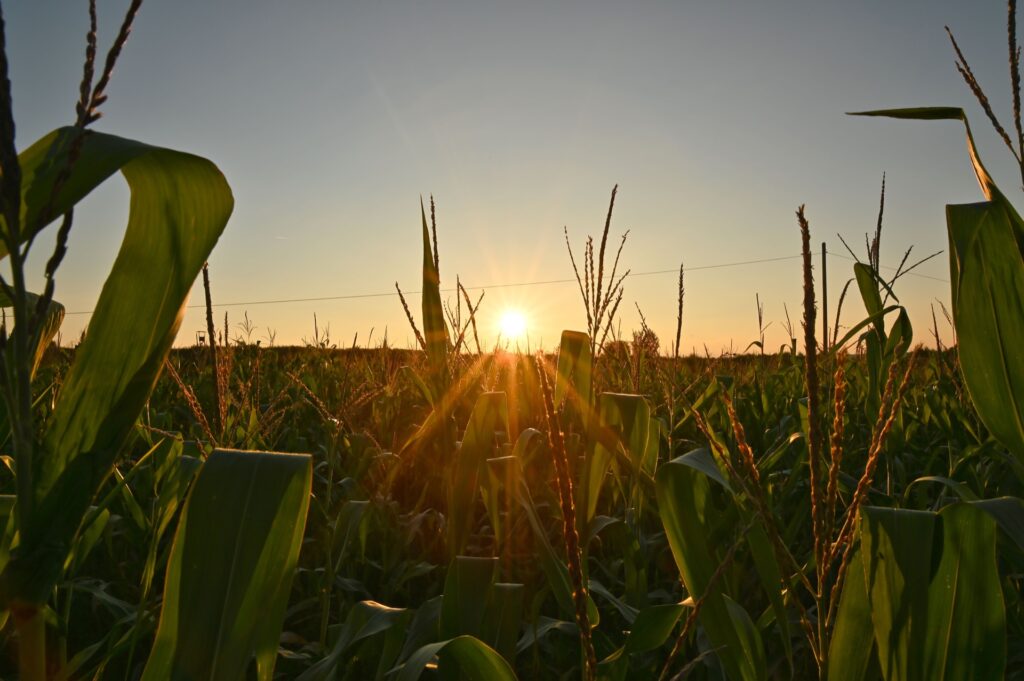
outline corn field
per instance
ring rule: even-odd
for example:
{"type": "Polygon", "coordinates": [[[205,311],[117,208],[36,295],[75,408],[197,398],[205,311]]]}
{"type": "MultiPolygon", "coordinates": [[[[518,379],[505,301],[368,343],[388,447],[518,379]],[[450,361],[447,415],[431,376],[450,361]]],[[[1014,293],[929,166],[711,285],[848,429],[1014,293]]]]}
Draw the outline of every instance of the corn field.
{"type": "MultiPolygon", "coordinates": [[[[623,294],[622,242],[608,247],[616,190],[602,232],[577,253],[564,233],[583,308],[580,330],[564,330],[556,353],[481,349],[475,317],[482,304],[459,283],[452,300],[443,299],[434,199],[409,224],[422,246],[422,297],[416,311],[398,290],[418,347],[337,348],[321,330],[302,348],[253,342],[251,321],[218,329],[212,313],[216,277],[205,265],[235,206],[228,180],[211,160],[93,130],[141,1],[132,1],[104,62],[99,60],[94,2],[75,121],[18,150],[0,23],[0,252],[10,266],[0,278],[0,395],[0,679],[195,680],[635,679],[892,681],[1024,678],[1024,221],[984,166],[963,109],[943,107],[870,111],[858,115],[955,122],[965,128],[969,160],[982,191],[977,203],[946,206],[954,345],[925,348],[896,292],[907,267],[886,278],[879,267],[882,215],[841,296],[859,296],[867,315],[847,328],[829,327],[818,337],[820,298],[812,262],[813,207],[796,209],[791,237],[804,256],[791,281],[803,290],[802,321],[789,344],[772,353],[760,335],[743,355],[680,356],[685,287],[680,267],[676,338],[668,350],[644,322],[628,342],[614,328],[623,294]],[[128,225],[86,335],[73,349],[53,342],[64,316],[56,284],[78,201],[118,172],[132,191],[128,225]],[[173,347],[190,291],[200,278],[206,293],[207,331],[194,347],[173,347]],[[40,292],[29,291],[28,254],[53,241],[40,292]]],[[[1009,4],[1009,35],[1016,143],[999,123],[954,39],[959,70],[1017,161],[1024,157],[1014,10],[1009,4]]]]}

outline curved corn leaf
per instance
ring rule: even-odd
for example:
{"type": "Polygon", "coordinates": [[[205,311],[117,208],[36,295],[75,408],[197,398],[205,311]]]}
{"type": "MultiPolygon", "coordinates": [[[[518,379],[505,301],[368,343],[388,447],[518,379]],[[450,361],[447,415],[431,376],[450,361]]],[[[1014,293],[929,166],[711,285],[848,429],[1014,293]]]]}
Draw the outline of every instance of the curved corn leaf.
{"type": "Polygon", "coordinates": [[[304,455],[215,450],[205,463],[188,498],[173,542],[164,588],[164,600],[154,646],[142,677],[143,681],[202,679],[232,681],[242,679],[255,654],[259,681],[272,680],[279,636],[305,527],[312,477],[311,457],[304,455]]]}
{"type": "MultiPolygon", "coordinates": [[[[57,333],[65,316],[65,307],[56,301],[50,301],[33,338],[29,342],[33,359],[30,375],[34,376],[50,342],[57,333]]],[[[29,310],[35,310],[41,298],[37,294],[27,293],[26,297],[29,310]]],[[[0,291],[0,307],[10,307],[14,304],[4,293],[0,291]]]]}
{"type": "Polygon", "coordinates": [[[334,681],[340,677],[340,672],[344,671],[343,660],[344,653],[357,643],[397,626],[404,625],[410,617],[410,611],[404,608],[394,608],[372,601],[361,601],[352,606],[330,653],[300,675],[297,681],[334,681]]]}
{"type": "MultiPolygon", "coordinates": [[[[760,634],[755,624],[746,610],[727,595],[723,594],[727,609],[740,642],[740,647],[732,654],[738,654],[745,660],[749,660],[759,679],[767,679],[767,666],[765,652],[760,634]]],[[[723,654],[730,654],[729,651],[723,651],[723,654]]]]}
{"type": "Polygon", "coordinates": [[[911,108],[850,112],[849,115],[893,118],[911,120],[959,120],[965,125],[966,140],[974,171],[981,187],[987,198],[991,199],[996,195],[1001,195],[990,175],[980,159],[967,118],[963,109],[956,107],[917,107],[911,108]]]}
{"type": "Polygon", "coordinates": [[[401,668],[397,675],[397,681],[415,681],[420,678],[427,665],[437,656],[441,661],[439,666],[441,670],[454,667],[462,677],[468,681],[516,681],[516,676],[510,665],[494,650],[478,639],[468,635],[464,635],[424,646],[413,653],[401,668]]]}
{"type": "Polygon", "coordinates": [[[932,557],[935,515],[930,512],[870,507],[863,510],[861,518],[861,542],[865,580],[883,676],[889,681],[907,681],[920,678],[919,656],[924,644],[928,611],[928,588],[932,557]]]}
{"type": "Polygon", "coordinates": [[[1005,535],[1024,552],[1024,501],[1016,497],[1001,497],[969,502],[974,506],[988,513],[996,522],[1005,535]]]}
{"type": "Polygon", "coordinates": [[[952,107],[935,107],[864,112],[858,114],[920,120],[958,120],[964,124],[970,161],[987,201],[983,203],[947,206],[947,224],[950,247],[951,294],[961,370],[969,392],[981,419],[992,434],[1020,459],[1024,459],[1024,359],[1019,351],[1024,339],[1024,221],[994,182],[981,161],[964,110],[952,107]]]}
{"type": "Polygon", "coordinates": [[[677,623],[687,608],[681,603],[656,605],[642,609],[636,616],[624,645],[624,652],[632,654],[650,651],[662,645],[671,635],[677,623]]]}
{"type": "MultiPolygon", "coordinates": [[[[150,393],[177,332],[191,286],[227,222],[233,206],[231,191],[219,170],[206,159],[105,134],[86,132],[76,164],[52,204],[51,216],[60,216],[118,169],[123,173],[131,191],[129,218],[121,248],[97,302],[88,332],[66,377],[34,463],[35,503],[20,542],[0,577],[0,602],[8,604],[13,598],[37,604],[45,602],[59,575],[74,535],[94,493],[109,474],[115,457],[150,393]]],[[[22,219],[26,237],[44,227],[54,181],[64,168],[79,131],[65,127],[46,136],[18,155],[23,174],[22,219]]]]}

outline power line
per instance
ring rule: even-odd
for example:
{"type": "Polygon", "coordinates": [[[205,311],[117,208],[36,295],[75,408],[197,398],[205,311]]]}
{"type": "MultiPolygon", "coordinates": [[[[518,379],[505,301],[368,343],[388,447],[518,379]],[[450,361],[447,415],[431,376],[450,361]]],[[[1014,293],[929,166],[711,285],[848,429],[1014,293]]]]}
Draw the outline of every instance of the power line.
{"type": "MultiPolygon", "coordinates": [[[[934,276],[918,273],[913,271],[903,272],[904,273],[900,276],[907,275],[949,284],[949,280],[934,276]]],[[[830,251],[827,251],[828,255],[838,257],[853,262],[859,262],[854,258],[843,254],[830,251]]],[[[883,268],[892,271],[899,271],[899,268],[885,265],[879,265],[883,268]]]]}
{"type": "MultiPolygon", "coordinates": [[[[376,298],[398,296],[396,291],[385,292],[279,299],[269,299],[218,303],[214,303],[213,307],[229,307],[319,302],[376,298]]],[[[683,268],[684,273],[688,272],[737,267],[799,259],[802,254],[792,255],[687,267],[683,268]]],[[[575,278],[555,279],[499,283],[465,287],[468,290],[480,290],[577,283],[575,278]]],[[[628,273],[628,277],[652,276],[678,273],[678,268],[628,273]]],[[[948,280],[909,271],[907,274],[949,284],[948,280]]],[[[66,315],[91,315],[95,310],[66,312],[66,315]]],[[[829,255],[855,261],[848,256],[828,251],[829,255]]],[[[186,306],[190,309],[205,308],[204,303],[186,306]]],[[[418,295],[423,291],[407,291],[407,295],[418,295]]],[[[441,291],[449,293],[455,292],[456,288],[446,288],[441,291]]],[[[890,270],[896,270],[896,267],[882,266],[890,270]]]]}

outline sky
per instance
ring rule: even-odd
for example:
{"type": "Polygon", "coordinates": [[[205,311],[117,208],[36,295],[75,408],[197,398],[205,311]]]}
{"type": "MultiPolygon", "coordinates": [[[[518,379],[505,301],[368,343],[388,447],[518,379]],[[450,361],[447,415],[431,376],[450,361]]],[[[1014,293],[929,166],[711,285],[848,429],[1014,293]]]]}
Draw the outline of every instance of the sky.
{"type": "MultiPolygon", "coordinates": [[[[563,227],[578,255],[588,234],[600,237],[613,185],[619,186],[609,240],[629,231],[620,266],[638,275],[627,278],[618,320],[625,338],[640,325],[638,307],[667,350],[675,338],[677,268],[687,266],[681,351],[742,351],[759,336],[755,295],[763,304],[768,350],[787,342],[785,308],[799,334],[801,268],[800,245],[795,209],[806,203],[819,279],[820,242],[828,244],[829,316],[851,271],[839,234],[864,258],[864,233],[874,231],[883,171],[888,181],[881,263],[896,266],[909,246],[921,257],[946,248],[944,204],[983,200],[966,155],[962,127],[953,122],[910,122],[845,116],[847,111],[908,106],[964,106],[974,124],[983,159],[1013,200],[1021,185],[1011,159],[958,75],[944,25],[950,26],[1005,125],[1010,125],[1004,2],[985,1],[561,2],[343,2],[331,0],[145,0],[95,129],[205,156],[221,168],[235,193],[235,211],[209,262],[218,324],[226,311],[232,337],[243,335],[246,315],[262,343],[299,344],[326,330],[337,345],[389,342],[403,348],[415,342],[397,296],[380,294],[420,290],[420,198],[436,199],[442,288],[461,283],[486,292],[478,318],[484,343],[493,342],[503,315],[512,308],[523,312],[532,347],[555,348],[561,329],[584,329],[586,320],[567,254],[563,227]]],[[[19,149],[73,119],[88,20],[85,0],[9,0],[4,7],[19,149]]],[[[126,222],[129,192],[117,175],[80,203],[56,295],[69,312],[61,332],[64,344],[78,339],[116,254],[126,222]]],[[[932,305],[950,300],[945,252],[898,282],[896,292],[911,314],[917,342],[931,343],[932,305]]],[[[128,0],[99,0],[101,55],[113,39],[128,0]]],[[[205,324],[202,310],[193,306],[183,322],[177,343],[191,344],[205,324]]],[[[38,282],[55,227],[37,243],[32,269],[38,282]]],[[[839,324],[853,325],[864,313],[852,289],[839,324]]],[[[952,332],[939,313],[940,332],[947,341],[952,332]]],[[[203,302],[197,286],[189,305],[203,302]]]]}

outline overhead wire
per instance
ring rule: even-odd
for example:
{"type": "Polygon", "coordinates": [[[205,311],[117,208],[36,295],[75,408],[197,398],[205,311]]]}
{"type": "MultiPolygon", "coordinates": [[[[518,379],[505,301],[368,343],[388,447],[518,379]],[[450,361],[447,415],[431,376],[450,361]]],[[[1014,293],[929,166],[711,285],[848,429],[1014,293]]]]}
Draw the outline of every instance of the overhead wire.
{"type": "MultiPolygon", "coordinates": [[[[217,308],[333,301],[367,299],[399,296],[396,291],[273,299],[265,299],[216,303],[212,305],[217,308]]],[[[792,260],[802,258],[801,254],[683,267],[683,273],[737,267],[792,260]]],[[[537,280],[517,282],[505,282],[463,287],[469,290],[480,290],[577,283],[573,277],[560,279],[537,280]]],[[[629,278],[670,274],[678,274],[680,268],[673,268],[628,273],[629,278]]],[[[914,272],[906,274],[949,284],[948,280],[914,272]]],[[[91,315],[95,310],[68,311],[65,315],[91,315]]],[[[848,256],[826,250],[828,255],[854,261],[848,256]]],[[[205,308],[204,304],[187,305],[188,309],[205,308]]],[[[407,295],[420,295],[423,291],[407,291],[407,295]]],[[[443,288],[442,292],[455,292],[456,288],[443,288]]],[[[896,267],[882,266],[890,270],[896,270],[896,267]]]]}

